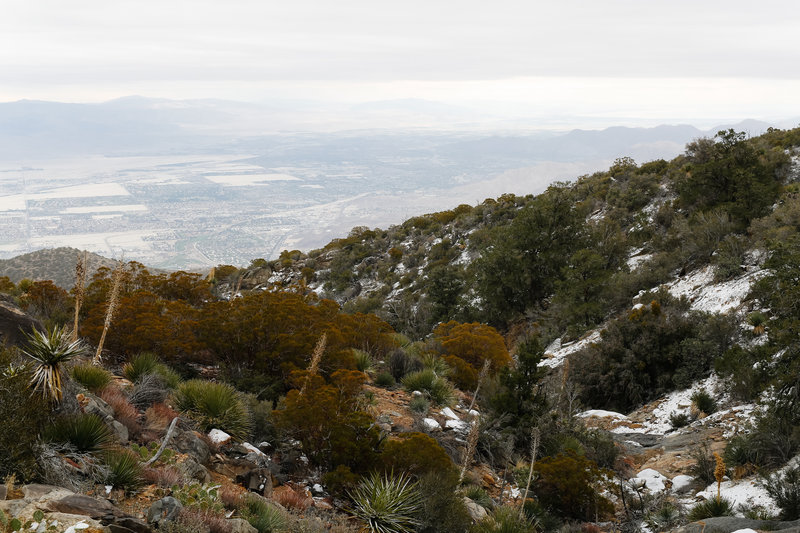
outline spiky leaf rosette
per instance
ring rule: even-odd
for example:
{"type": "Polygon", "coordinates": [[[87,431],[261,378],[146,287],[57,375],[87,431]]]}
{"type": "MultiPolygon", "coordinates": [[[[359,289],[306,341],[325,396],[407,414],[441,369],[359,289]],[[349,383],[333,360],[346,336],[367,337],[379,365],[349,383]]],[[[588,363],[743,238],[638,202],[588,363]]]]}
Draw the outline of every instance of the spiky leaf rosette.
{"type": "Polygon", "coordinates": [[[58,403],[62,400],[61,372],[63,364],[78,356],[83,355],[86,351],[84,344],[80,341],[70,341],[70,332],[66,327],[62,327],[43,332],[34,329],[31,334],[26,334],[27,340],[27,347],[23,352],[38,363],[30,380],[35,392],[40,392],[44,397],[58,403]]]}
{"type": "Polygon", "coordinates": [[[372,533],[409,533],[415,530],[420,524],[418,517],[422,507],[422,497],[415,483],[406,475],[395,476],[391,474],[383,474],[375,473],[363,480],[350,496],[354,503],[353,514],[365,522],[372,533]]]}

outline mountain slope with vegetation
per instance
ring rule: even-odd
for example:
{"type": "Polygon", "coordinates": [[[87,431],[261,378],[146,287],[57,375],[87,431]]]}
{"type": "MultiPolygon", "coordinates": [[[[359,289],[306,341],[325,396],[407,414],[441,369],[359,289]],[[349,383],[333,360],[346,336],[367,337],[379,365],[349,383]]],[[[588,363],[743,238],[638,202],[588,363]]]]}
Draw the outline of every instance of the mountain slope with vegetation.
{"type": "Polygon", "coordinates": [[[800,517],[800,429],[798,333],[800,292],[800,128],[748,138],[731,130],[690,143],[679,158],[642,163],[621,157],[609,170],[554,185],[539,196],[506,196],[412,219],[388,229],[355,228],[348,236],[312,252],[286,251],[276,261],[256,260],[245,270],[221,264],[208,275],[152,272],[137,262],[115,271],[103,267],[72,295],[39,283],[1,286],[8,297],[49,328],[71,323],[76,300],[80,339],[94,348],[83,355],[48,351],[39,336],[3,352],[0,409],[16,415],[0,446],[11,453],[0,460],[0,474],[90,492],[105,483],[125,491],[111,495],[114,504],[135,516],[137,502],[159,509],[177,499],[185,510],[144,527],[165,531],[229,531],[238,516],[259,531],[351,531],[345,513],[369,531],[673,531],[689,522],[736,513],[741,528],[785,529],[800,517]],[[170,458],[144,465],[164,440],[170,458]],[[39,386],[30,402],[29,382],[39,386]]]}

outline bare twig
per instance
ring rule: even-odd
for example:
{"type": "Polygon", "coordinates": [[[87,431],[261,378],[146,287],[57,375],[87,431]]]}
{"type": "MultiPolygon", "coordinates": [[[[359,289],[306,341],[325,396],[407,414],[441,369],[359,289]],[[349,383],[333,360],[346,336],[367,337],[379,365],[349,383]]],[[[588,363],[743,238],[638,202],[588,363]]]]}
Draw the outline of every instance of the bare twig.
{"type": "Polygon", "coordinates": [[[84,297],[87,266],[88,258],[88,252],[85,250],[81,256],[79,253],[76,265],[76,279],[74,303],[75,308],[73,329],[72,333],[71,342],[76,342],[78,339],[79,313],[84,297]]]}
{"type": "Polygon", "coordinates": [[[152,464],[161,456],[165,449],[173,433],[179,417],[174,417],[160,446],[158,450],[154,456],[144,463],[145,466],[152,464]]]}

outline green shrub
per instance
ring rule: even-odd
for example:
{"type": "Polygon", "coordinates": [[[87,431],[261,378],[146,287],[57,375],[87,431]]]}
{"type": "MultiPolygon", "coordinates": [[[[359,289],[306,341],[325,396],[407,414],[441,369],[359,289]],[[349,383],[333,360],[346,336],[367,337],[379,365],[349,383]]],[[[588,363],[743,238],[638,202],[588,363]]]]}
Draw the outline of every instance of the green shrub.
{"type": "Polygon", "coordinates": [[[505,505],[495,509],[493,513],[477,524],[471,529],[471,533],[534,533],[538,532],[537,525],[531,522],[524,514],[521,516],[519,510],[515,507],[505,505]]]}
{"type": "Polygon", "coordinates": [[[245,519],[260,533],[272,533],[285,530],[286,525],[286,518],[284,512],[276,506],[269,504],[266,500],[255,495],[248,495],[240,512],[245,519]]]}
{"type": "Polygon", "coordinates": [[[389,388],[394,386],[396,382],[394,378],[391,373],[387,372],[380,372],[376,377],[374,383],[376,386],[384,388],[389,388]]]}
{"type": "Polygon", "coordinates": [[[326,473],[322,477],[322,482],[330,493],[338,496],[342,496],[356,487],[360,479],[358,475],[352,472],[350,468],[344,465],[338,465],[334,470],[326,473]]]}
{"type": "Polygon", "coordinates": [[[689,467],[689,473],[695,478],[708,485],[716,481],[714,473],[716,466],[716,460],[710,452],[707,444],[705,444],[691,452],[690,456],[694,460],[694,464],[689,467]]]}
{"type": "Polygon", "coordinates": [[[785,470],[783,474],[779,473],[774,474],[761,481],[764,487],[780,509],[779,519],[786,521],[791,521],[800,519],[800,466],[795,466],[785,470]]]}
{"type": "Polygon", "coordinates": [[[613,508],[611,502],[600,494],[600,485],[608,472],[598,468],[596,464],[572,451],[541,459],[534,465],[538,476],[532,487],[534,493],[541,504],[563,517],[584,520],[593,520],[612,514],[613,508]]]}
{"type": "Polygon", "coordinates": [[[494,502],[486,491],[486,490],[479,486],[475,485],[469,485],[464,490],[464,495],[476,503],[489,510],[494,507],[494,502]]]}
{"type": "Polygon", "coordinates": [[[370,353],[363,350],[357,349],[352,349],[352,351],[356,367],[356,369],[362,372],[366,373],[373,369],[374,363],[373,359],[370,353]]]}
{"type": "Polygon", "coordinates": [[[417,484],[412,482],[410,478],[404,474],[397,476],[390,474],[382,475],[375,473],[361,481],[360,485],[350,495],[353,502],[353,514],[364,522],[371,533],[412,533],[420,524],[419,516],[423,503],[417,484]]]}
{"type": "Polygon", "coordinates": [[[73,379],[84,387],[92,392],[98,392],[109,384],[112,379],[112,374],[104,368],[95,365],[87,364],[80,364],[73,367],[70,372],[73,379]]]}
{"type": "Polygon", "coordinates": [[[458,489],[458,474],[454,471],[443,473],[429,473],[420,477],[418,484],[423,504],[418,533],[465,533],[469,528],[472,522],[461,493],[458,489]]]}
{"type": "Polygon", "coordinates": [[[690,510],[687,516],[690,521],[696,521],[708,518],[722,516],[733,516],[734,510],[732,503],[728,500],[724,498],[717,499],[713,497],[712,499],[699,503],[690,510]]]}
{"type": "Polygon", "coordinates": [[[134,383],[147,374],[154,373],[156,366],[160,364],[158,358],[155,354],[148,352],[142,352],[132,357],[123,367],[122,372],[125,378],[134,383]]]}
{"type": "Polygon", "coordinates": [[[717,404],[713,397],[705,390],[699,390],[692,394],[691,399],[696,408],[707,415],[713,414],[717,409],[717,404]]]}
{"type": "Polygon", "coordinates": [[[12,363],[13,351],[0,348],[0,411],[3,419],[0,437],[0,479],[15,473],[19,481],[28,482],[37,475],[38,469],[35,450],[40,432],[51,416],[50,405],[39,395],[31,395],[29,387],[30,377],[30,368],[17,366],[12,363]]]}
{"type": "Polygon", "coordinates": [[[139,460],[139,455],[128,449],[112,449],[105,452],[104,461],[110,470],[106,483],[117,488],[122,488],[129,492],[139,488],[144,484],[143,469],[142,465],[139,460]]]}
{"type": "Polygon", "coordinates": [[[219,491],[220,485],[214,484],[202,484],[198,482],[193,482],[188,484],[172,486],[172,495],[181,502],[184,506],[201,510],[222,513],[224,510],[224,505],[219,496],[219,491]]]}
{"type": "Polygon", "coordinates": [[[434,472],[445,474],[454,468],[452,461],[440,444],[433,438],[423,433],[415,432],[403,433],[398,439],[389,440],[383,447],[381,458],[385,471],[390,472],[401,472],[419,477],[425,473],[434,472]]]}
{"type": "Polygon", "coordinates": [[[724,456],[726,464],[734,466],[756,465],[760,463],[760,450],[754,439],[748,435],[736,435],[729,440],[725,447],[724,456]]]}
{"type": "Polygon", "coordinates": [[[50,442],[68,444],[75,448],[80,453],[94,453],[102,450],[113,442],[113,434],[103,419],[94,414],[77,414],[64,416],[56,419],[53,424],[45,429],[43,437],[45,441],[50,442]]]}
{"type": "Polygon", "coordinates": [[[453,403],[454,399],[454,393],[453,386],[446,379],[439,376],[431,369],[425,369],[407,374],[402,381],[403,385],[407,391],[412,392],[416,390],[422,392],[436,405],[449,405],[453,403]]]}
{"type": "Polygon", "coordinates": [[[202,380],[190,380],[179,385],[174,394],[175,405],[177,409],[186,413],[193,419],[206,431],[215,428],[220,429],[230,434],[234,439],[243,440],[248,439],[252,429],[252,422],[250,413],[240,395],[234,388],[229,385],[202,380]]]}
{"type": "Polygon", "coordinates": [[[430,403],[428,399],[423,396],[419,395],[412,398],[409,403],[409,409],[413,412],[423,415],[427,414],[430,408],[430,403]]]}

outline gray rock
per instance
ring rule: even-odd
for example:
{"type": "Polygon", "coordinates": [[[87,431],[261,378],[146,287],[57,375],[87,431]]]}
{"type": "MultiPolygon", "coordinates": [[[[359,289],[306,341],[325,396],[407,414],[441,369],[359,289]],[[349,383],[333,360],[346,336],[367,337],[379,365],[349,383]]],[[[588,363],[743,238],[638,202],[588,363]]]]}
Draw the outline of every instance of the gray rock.
{"type": "Polygon", "coordinates": [[[207,469],[196,461],[190,457],[177,466],[187,478],[198,481],[202,483],[207,483],[211,481],[211,477],[207,469]]]}
{"type": "Polygon", "coordinates": [[[35,484],[30,484],[22,487],[23,498],[31,500],[38,500],[57,491],[59,492],[58,499],[74,493],[63,488],[51,485],[35,484]]]}
{"type": "Polygon", "coordinates": [[[104,519],[108,517],[122,516],[123,513],[116,508],[108,501],[96,499],[92,497],[80,494],[74,494],[60,499],[47,502],[46,509],[52,511],[75,515],[81,515],[90,517],[94,519],[104,519]]]}
{"type": "Polygon", "coordinates": [[[114,416],[114,412],[110,405],[100,398],[90,393],[83,393],[87,402],[83,409],[84,412],[88,414],[95,414],[104,420],[109,420],[109,418],[113,420],[114,416]]]}
{"type": "Polygon", "coordinates": [[[6,485],[0,485],[0,501],[5,500],[7,495],[7,489],[6,485]]]}
{"type": "Polygon", "coordinates": [[[485,508],[479,504],[467,497],[464,497],[464,502],[468,512],[471,518],[474,522],[478,522],[484,519],[488,514],[485,508]]]}
{"type": "Polygon", "coordinates": [[[247,520],[240,518],[234,518],[227,521],[231,528],[231,533],[258,533],[258,530],[250,524],[247,520]]]}
{"type": "Polygon", "coordinates": [[[676,533],[731,533],[738,530],[743,529],[778,531],[785,533],[791,533],[800,532],[800,520],[788,522],[784,522],[764,520],[755,520],[746,518],[732,517],[715,517],[688,524],[677,530],[676,533]]]}
{"type": "Polygon", "coordinates": [[[210,456],[210,451],[208,445],[194,432],[190,430],[180,430],[176,428],[175,433],[172,438],[171,443],[171,448],[181,453],[189,454],[195,461],[201,464],[207,464],[210,456]]]}
{"type": "Polygon", "coordinates": [[[152,529],[143,521],[132,517],[123,517],[116,520],[115,522],[108,525],[112,533],[152,533],[152,529]]]}
{"type": "Polygon", "coordinates": [[[0,301],[0,346],[7,345],[22,345],[25,341],[25,333],[30,333],[34,328],[41,331],[45,331],[41,322],[28,315],[18,307],[10,302],[6,301],[0,301]]]}
{"type": "Polygon", "coordinates": [[[252,492],[254,492],[266,497],[271,495],[273,488],[272,474],[270,470],[265,468],[258,468],[236,477],[236,481],[252,492]]]}
{"type": "Polygon", "coordinates": [[[169,496],[156,501],[152,504],[147,513],[147,520],[148,524],[152,524],[158,526],[175,520],[184,506],[175,498],[169,496]]]}
{"type": "Polygon", "coordinates": [[[113,419],[113,418],[109,421],[113,431],[117,436],[118,441],[121,445],[125,445],[128,443],[129,435],[128,428],[118,421],[113,419]]]}

